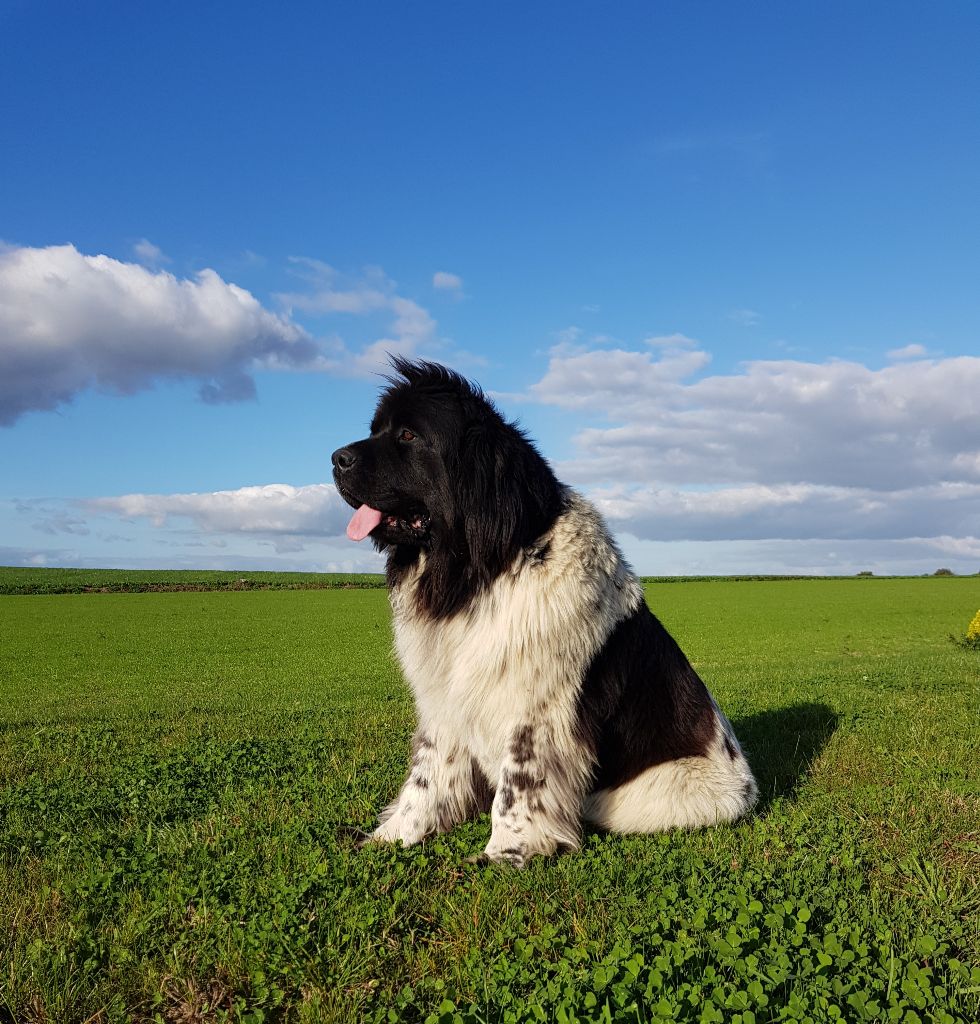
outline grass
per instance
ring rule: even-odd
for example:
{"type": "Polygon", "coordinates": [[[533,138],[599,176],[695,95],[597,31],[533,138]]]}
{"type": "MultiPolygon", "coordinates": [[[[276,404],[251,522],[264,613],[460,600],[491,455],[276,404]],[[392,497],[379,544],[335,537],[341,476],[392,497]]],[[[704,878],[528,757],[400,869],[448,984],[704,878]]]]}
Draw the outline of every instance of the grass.
{"type": "MultiPolygon", "coordinates": [[[[8,567],[0,566],[0,595],[20,595],[82,593],[125,593],[230,590],[384,588],[385,582],[383,574],[310,573],[261,571],[249,572],[207,570],[140,570],[8,567]]],[[[819,580],[842,582],[840,577],[742,576],[738,577],[648,577],[648,582],[774,581],[819,580]]]]}
{"type": "Polygon", "coordinates": [[[588,834],[579,853],[532,864],[525,872],[463,864],[489,837],[486,816],[419,847],[355,850],[343,826],[368,826],[402,780],[412,722],[412,704],[391,657],[386,596],[373,589],[267,590],[13,597],[0,600],[0,1012],[0,1021],[466,1021],[897,1021],[972,1022],[980,1018],[980,719],[980,653],[954,644],[980,605],[980,578],[906,580],[650,583],[647,598],[698,667],[748,747],[764,796],[758,815],[736,826],[648,837],[588,834]]]}
{"type": "Polygon", "coordinates": [[[361,587],[384,588],[384,577],[378,574],[351,574],[217,571],[199,570],[107,570],[101,569],[0,567],[0,595],[51,594],[101,592],[156,592],[265,589],[325,589],[361,587]]]}

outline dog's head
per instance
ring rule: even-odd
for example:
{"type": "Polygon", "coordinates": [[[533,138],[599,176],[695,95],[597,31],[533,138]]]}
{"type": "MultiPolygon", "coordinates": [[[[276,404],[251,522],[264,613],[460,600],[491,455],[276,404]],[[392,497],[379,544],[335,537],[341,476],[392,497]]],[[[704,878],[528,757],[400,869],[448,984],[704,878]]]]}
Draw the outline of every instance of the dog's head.
{"type": "Polygon", "coordinates": [[[351,539],[359,541],[368,535],[381,546],[396,544],[428,546],[434,527],[437,534],[451,504],[448,466],[466,420],[462,401],[475,397],[467,394],[467,382],[441,367],[398,360],[394,362],[401,378],[389,378],[390,385],[382,395],[370,426],[370,436],[340,448],[332,456],[334,480],[341,496],[357,510],[347,530],[351,539]]]}
{"type": "Polygon", "coordinates": [[[544,459],[516,426],[505,421],[478,387],[443,365],[392,358],[395,373],[381,397],[368,436],[333,452],[334,479],[341,496],[356,510],[347,531],[354,541],[369,536],[380,547],[421,548],[476,570],[478,575],[495,575],[520,547],[530,543],[551,525],[561,506],[561,488],[544,459]]]}

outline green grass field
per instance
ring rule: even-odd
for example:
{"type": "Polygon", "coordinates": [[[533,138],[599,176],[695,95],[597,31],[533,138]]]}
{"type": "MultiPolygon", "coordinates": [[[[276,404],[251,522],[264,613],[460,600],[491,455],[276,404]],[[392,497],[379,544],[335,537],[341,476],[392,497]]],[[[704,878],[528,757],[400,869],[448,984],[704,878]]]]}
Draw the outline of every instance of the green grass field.
{"type": "Polygon", "coordinates": [[[687,652],[744,739],[764,795],[757,815],[735,826],[649,837],[588,834],[581,851],[516,870],[464,864],[489,838],[487,816],[419,847],[355,849],[342,826],[367,826],[402,781],[412,723],[412,703],[392,660],[387,598],[379,589],[272,589],[0,597],[0,1021],[75,1024],[116,1021],[680,1021],[737,1024],[780,1020],[970,1022],[980,1020],[980,652],[953,644],[980,606],[980,577],[904,580],[651,583],[647,599],[687,652]]]}
{"type": "Polygon", "coordinates": [[[274,572],[239,572],[207,570],[112,570],[65,568],[42,568],[0,567],[0,595],[47,594],[101,592],[135,592],[273,589],[317,589],[382,588],[385,584],[383,575],[274,572]]]}

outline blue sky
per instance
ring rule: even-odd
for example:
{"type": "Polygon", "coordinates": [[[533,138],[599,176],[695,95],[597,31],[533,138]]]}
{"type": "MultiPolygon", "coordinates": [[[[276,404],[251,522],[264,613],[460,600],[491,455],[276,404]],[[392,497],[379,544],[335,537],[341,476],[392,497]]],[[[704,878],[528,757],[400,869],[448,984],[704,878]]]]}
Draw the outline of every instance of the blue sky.
{"type": "Polygon", "coordinates": [[[702,3],[150,5],[13,2],[0,9],[0,563],[314,569],[376,568],[374,553],[343,538],[345,512],[329,485],[329,452],[364,431],[377,391],[381,352],[390,349],[443,360],[476,378],[535,436],[564,479],[594,496],[641,573],[980,570],[980,78],[980,8],[967,3],[702,3]]]}

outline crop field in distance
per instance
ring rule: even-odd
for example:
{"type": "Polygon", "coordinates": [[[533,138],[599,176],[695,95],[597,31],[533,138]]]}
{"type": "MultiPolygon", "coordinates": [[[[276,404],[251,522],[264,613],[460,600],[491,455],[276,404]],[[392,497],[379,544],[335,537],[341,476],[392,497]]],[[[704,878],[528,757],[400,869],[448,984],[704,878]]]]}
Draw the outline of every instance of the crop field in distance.
{"type": "Polygon", "coordinates": [[[389,612],[380,577],[1,569],[0,574],[0,1023],[103,1024],[126,1021],[442,1022],[619,1021],[755,1024],[774,1021],[975,1024],[980,1014],[980,651],[958,642],[980,606],[980,578],[648,581],[647,599],[703,676],[745,744],[763,795],[755,815],[733,826],[649,836],[614,836],[587,830],[580,851],[514,869],[465,863],[489,839],[488,815],[411,849],[381,845],[358,851],[346,827],[368,828],[403,780],[413,722],[412,702],[392,656],[389,612]]]}

